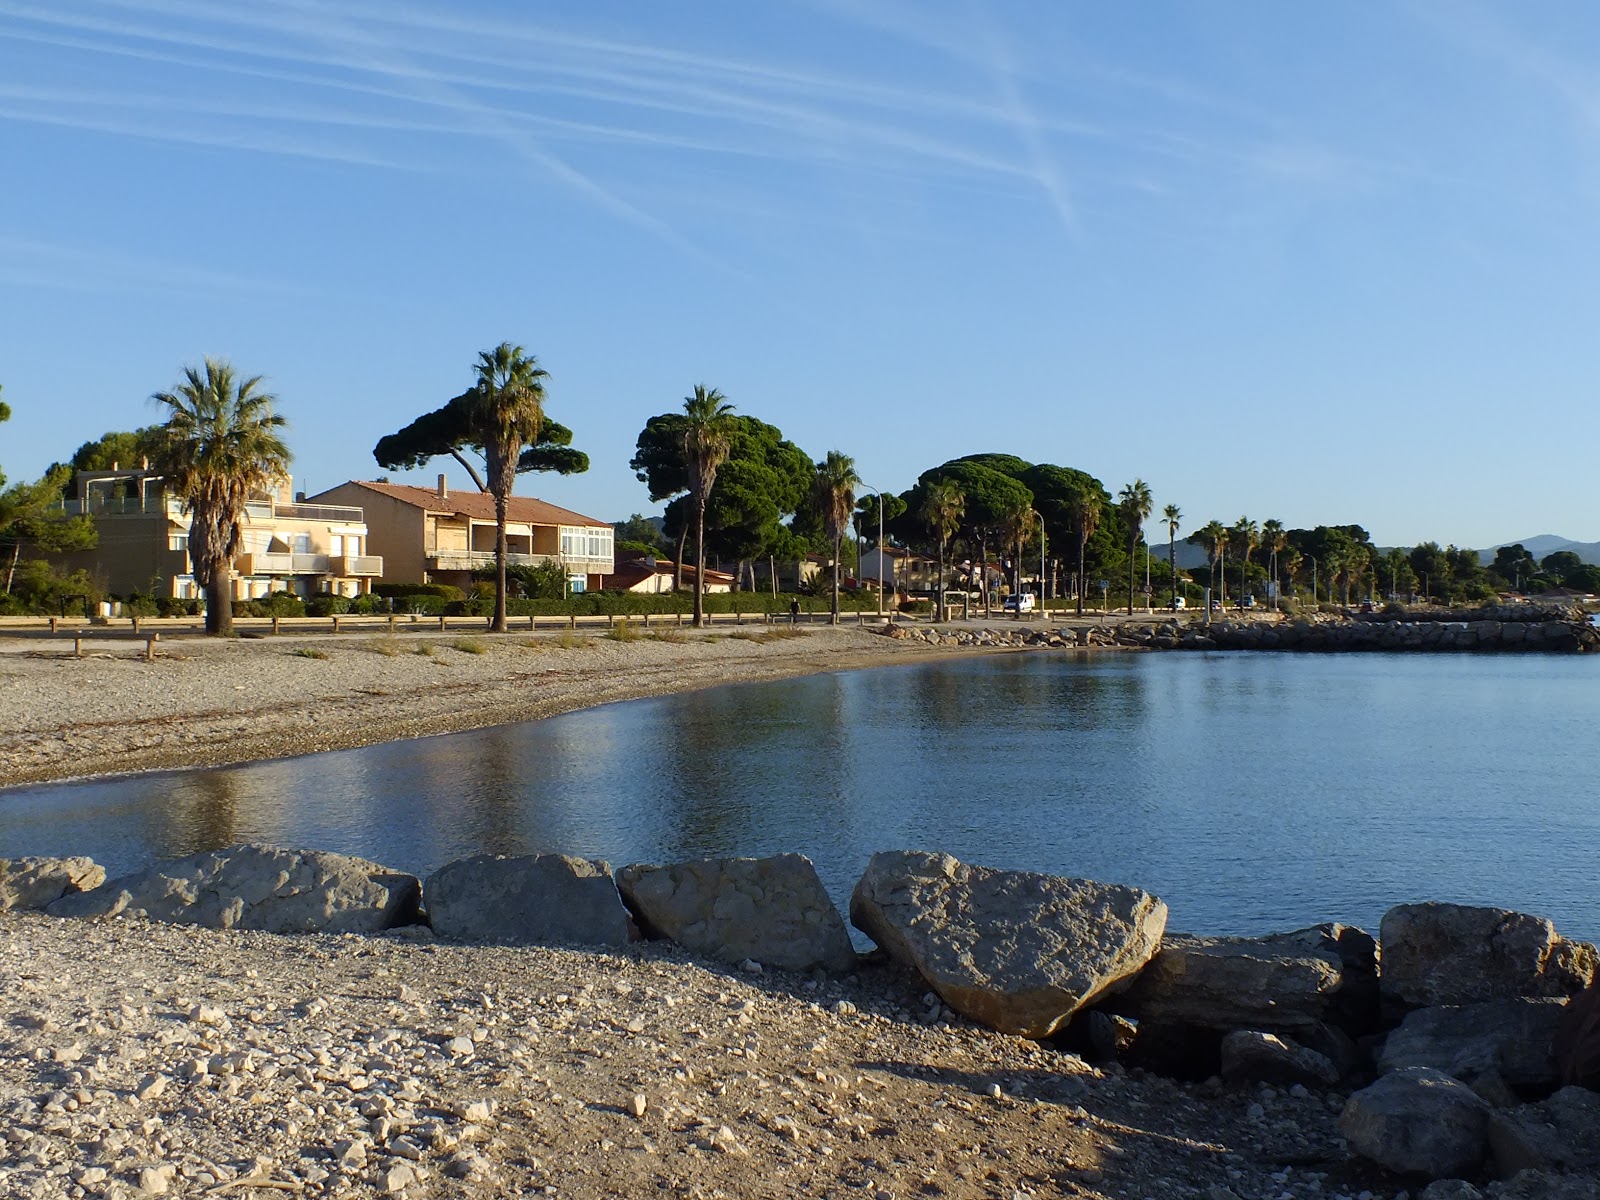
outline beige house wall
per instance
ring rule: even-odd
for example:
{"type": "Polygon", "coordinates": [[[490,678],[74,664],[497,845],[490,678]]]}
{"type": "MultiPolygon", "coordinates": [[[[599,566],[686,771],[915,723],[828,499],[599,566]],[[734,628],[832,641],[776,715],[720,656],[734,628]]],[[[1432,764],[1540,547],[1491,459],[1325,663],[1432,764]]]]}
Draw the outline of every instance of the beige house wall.
{"type": "Polygon", "coordinates": [[[425,515],[422,510],[370,489],[362,488],[354,483],[345,483],[320,494],[307,502],[361,507],[364,512],[368,534],[368,554],[383,557],[383,574],[379,581],[387,583],[421,583],[424,579],[426,546],[431,545],[431,529],[425,529],[425,515]]]}

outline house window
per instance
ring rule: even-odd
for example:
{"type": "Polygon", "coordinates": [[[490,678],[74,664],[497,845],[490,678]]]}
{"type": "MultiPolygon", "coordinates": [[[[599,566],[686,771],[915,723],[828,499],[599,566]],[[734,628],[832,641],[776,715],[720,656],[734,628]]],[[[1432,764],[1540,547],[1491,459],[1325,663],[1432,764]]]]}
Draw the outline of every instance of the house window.
{"type": "Polygon", "coordinates": [[[173,534],[169,536],[169,550],[176,551],[180,551],[187,550],[187,543],[188,539],[186,534],[173,534]]]}
{"type": "Polygon", "coordinates": [[[342,535],[335,534],[331,534],[330,539],[329,552],[331,556],[337,557],[344,555],[344,539],[342,535]]]}
{"type": "Polygon", "coordinates": [[[310,534],[293,534],[292,539],[292,552],[296,554],[310,554],[312,550],[310,534]]]}

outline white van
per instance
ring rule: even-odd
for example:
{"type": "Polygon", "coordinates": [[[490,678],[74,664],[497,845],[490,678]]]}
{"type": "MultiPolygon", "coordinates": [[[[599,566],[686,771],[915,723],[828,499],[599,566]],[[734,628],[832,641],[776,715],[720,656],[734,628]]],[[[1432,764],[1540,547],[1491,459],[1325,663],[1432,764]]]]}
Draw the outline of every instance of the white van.
{"type": "Polygon", "coordinates": [[[1013,593],[1004,598],[1003,611],[1010,613],[1032,613],[1035,608],[1035,596],[1031,593],[1013,593]]]}

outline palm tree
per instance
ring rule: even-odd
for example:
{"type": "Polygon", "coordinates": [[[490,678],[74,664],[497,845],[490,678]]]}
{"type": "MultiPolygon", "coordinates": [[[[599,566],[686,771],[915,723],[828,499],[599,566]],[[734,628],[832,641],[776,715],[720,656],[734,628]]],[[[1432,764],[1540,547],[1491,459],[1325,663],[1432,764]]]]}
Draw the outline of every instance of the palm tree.
{"type": "Polygon", "coordinates": [[[1076,614],[1082,617],[1087,586],[1085,571],[1086,546],[1098,528],[1101,515],[1100,491],[1096,488],[1075,490],[1067,502],[1069,518],[1078,536],[1076,614]]]}
{"type": "Polygon", "coordinates": [[[1152,510],[1153,501],[1149,487],[1142,479],[1138,479],[1126,486],[1118,493],[1119,512],[1130,536],[1129,562],[1130,584],[1128,603],[1128,615],[1133,615],[1133,595],[1135,572],[1135,554],[1144,520],[1148,518],[1152,510]]]}
{"type": "Polygon", "coordinates": [[[1175,536],[1182,518],[1181,510],[1174,504],[1168,503],[1163,510],[1163,518],[1169,531],[1169,572],[1171,579],[1171,608],[1175,612],[1177,608],[1177,581],[1175,565],[1175,536]]]}
{"type": "Polygon", "coordinates": [[[544,420],[544,379],[548,377],[535,358],[519,346],[505,341],[492,350],[480,351],[476,365],[477,377],[468,421],[474,438],[484,449],[487,487],[494,499],[496,523],[496,590],[492,632],[506,632],[506,608],[507,510],[523,448],[538,443],[544,420]]]}
{"type": "Polygon", "coordinates": [[[1259,540],[1259,528],[1254,521],[1242,515],[1232,528],[1230,535],[1230,544],[1239,548],[1241,556],[1240,566],[1241,576],[1239,599],[1242,604],[1248,588],[1246,576],[1251,551],[1255,548],[1259,540]]]}
{"type": "Polygon", "coordinates": [[[1208,564],[1208,589],[1216,593],[1216,579],[1218,558],[1226,535],[1226,529],[1219,522],[1213,519],[1199,529],[1189,540],[1198,542],[1205,548],[1208,564]]]}
{"type": "Polygon", "coordinates": [[[943,620],[946,571],[947,540],[958,529],[965,510],[965,496],[954,482],[947,480],[935,480],[926,488],[919,516],[937,536],[939,549],[938,618],[943,620]]]}
{"type": "Polygon", "coordinates": [[[709,495],[714,485],[717,471],[730,452],[733,407],[718,390],[696,385],[693,395],[684,399],[683,448],[690,499],[695,514],[696,540],[696,570],[693,619],[694,627],[704,626],[705,567],[704,562],[704,521],[709,495]]]}
{"type": "Polygon", "coordinates": [[[833,542],[831,624],[838,624],[840,619],[839,601],[840,565],[843,538],[848,528],[855,501],[854,490],[861,482],[851,458],[837,451],[829,451],[824,461],[817,464],[813,485],[813,500],[826,532],[833,542]]]}
{"type": "Polygon", "coordinates": [[[186,367],[184,380],[171,391],[155,393],[151,399],[169,409],[159,456],[167,485],[182,501],[191,518],[187,542],[194,578],[206,591],[206,631],[212,636],[232,633],[232,562],[241,545],[241,525],[248,498],[285,478],[291,456],[280,434],[287,422],[271,410],[276,397],[259,389],[261,376],[238,380],[229,362],[205,358],[203,371],[186,367]]]}
{"type": "Polygon", "coordinates": [[[1226,608],[1226,556],[1232,534],[1231,530],[1217,522],[1216,539],[1218,558],[1218,601],[1226,608]]]}
{"type": "Polygon", "coordinates": [[[1014,552],[1011,590],[1020,593],[1022,589],[1022,575],[1025,540],[1032,524],[1032,506],[1027,501],[1017,500],[1006,507],[1001,514],[1000,528],[1008,549],[1014,552]]]}
{"type": "Polygon", "coordinates": [[[1261,546],[1270,553],[1269,574],[1273,584],[1274,609],[1277,605],[1277,596],[1282,591],[1278,573],[1278,555],[1287,545],[1287,534],[1282,522],[1276,519],[1268,519],[1261,524],[1261,546]]]}

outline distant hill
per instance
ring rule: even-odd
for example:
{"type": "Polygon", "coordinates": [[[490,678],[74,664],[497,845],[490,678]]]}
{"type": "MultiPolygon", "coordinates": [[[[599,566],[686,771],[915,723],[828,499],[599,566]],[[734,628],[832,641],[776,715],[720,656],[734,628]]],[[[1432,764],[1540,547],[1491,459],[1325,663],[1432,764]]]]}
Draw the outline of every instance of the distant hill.
{"type": "MultiPolygon", "coordinates": [[[[1583,543],[1552,534],[1543,534],[1503,544],[1508,545],[1520,543],[1537,561],[1557,551],[1569,551],[1577,554],[1582,562],[1593,565],[1600,565],[1600,542],[1583,543]]],[[[1491,563],[1500,546],[1480,551],[1480,560],[1485,564],[1491,563]]]]}

